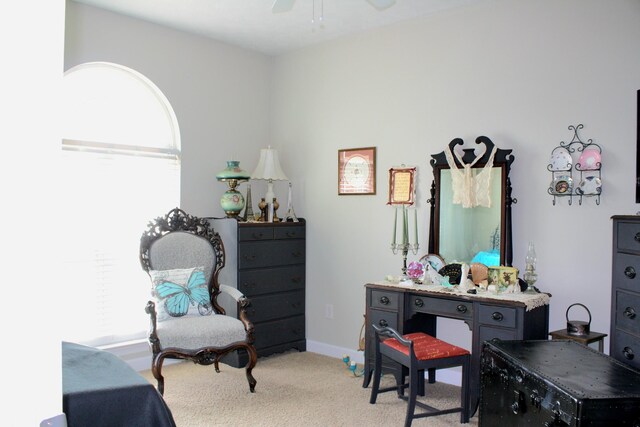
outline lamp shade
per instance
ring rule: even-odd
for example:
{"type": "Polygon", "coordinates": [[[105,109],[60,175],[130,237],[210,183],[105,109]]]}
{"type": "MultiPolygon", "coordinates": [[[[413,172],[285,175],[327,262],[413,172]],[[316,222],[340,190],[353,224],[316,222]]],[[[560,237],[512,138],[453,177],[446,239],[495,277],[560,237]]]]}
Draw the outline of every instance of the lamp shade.
{"type": "Polygon", "coordinates": [[[279,162],[277,150],[270,147],[268,148],[261,149],[259,162],[251,176],[252,179],[274,180],[289,180],[282,170],[279,162]]]}
{"type": "Polygon", "coordinates": [[[247,172],[239,167],[239,161],[227,161],[227,167],[216,175],[216,179],[219,181],[226,181],[230,180],[245,181],[249,179],[250,177],[247,172]]]}

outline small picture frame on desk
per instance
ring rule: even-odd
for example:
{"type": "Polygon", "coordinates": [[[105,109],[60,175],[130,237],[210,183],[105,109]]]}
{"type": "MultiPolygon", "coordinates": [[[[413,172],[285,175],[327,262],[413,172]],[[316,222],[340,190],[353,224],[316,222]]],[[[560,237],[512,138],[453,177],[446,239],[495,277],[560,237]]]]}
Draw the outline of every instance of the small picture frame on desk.
{"type": "Polygon", "coordinates": [[[341,149],[338,152],[338,195],[376,195],[376,147],[365,147],[363,148],[341,149]]]}

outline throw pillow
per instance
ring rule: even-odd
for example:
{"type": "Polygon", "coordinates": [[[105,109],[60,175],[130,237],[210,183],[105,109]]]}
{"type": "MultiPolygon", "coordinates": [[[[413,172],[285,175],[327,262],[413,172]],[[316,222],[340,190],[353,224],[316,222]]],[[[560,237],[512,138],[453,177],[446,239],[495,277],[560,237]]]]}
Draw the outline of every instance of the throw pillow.
{"type": "Polygon", "coordinates": [[[206,280],[203,267],[197,267],[188,269],[154,270],[149,271],[152,281],[152,295],[156,301],[157,320],[162,321],[188,315],[210,315],[213,311],[210,303],[206,280]]]}

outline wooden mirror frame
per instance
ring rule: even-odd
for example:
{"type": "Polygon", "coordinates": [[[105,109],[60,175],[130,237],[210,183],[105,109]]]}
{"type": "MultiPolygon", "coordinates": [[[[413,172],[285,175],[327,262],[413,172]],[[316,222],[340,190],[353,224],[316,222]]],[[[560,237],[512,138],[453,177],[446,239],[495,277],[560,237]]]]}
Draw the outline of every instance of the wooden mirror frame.
{"type": "MultiPolygon", "coordinates": [[[[500,265],[512,266],[513,257],[512,236],[512,217],[511,206],[518,201],[512,197],[512,189],[509,174],[514,157],[511,149],[503,149],[497,148],[493,162],[493,166],[502,168],[501,208],[500,229],[500,265]]],[[[443,169],[450,169],[446,158],[445,151],[432,155],[430,163],[433,169],[434,177],[430,191],[430,198],[427,202],[431,204],[430,213],[429,238],[429,253],[439,254],[440,243],[439,239],[440,223],[440,174],[443,169]]],[[[484,144],[486,148],[485,152],[473,167],[480,168],[485,166],[495,145],[487,136],[480,136],[475,140],[475,144],[484,144]]],[[[469,164],[475,160],[474,148],[463,149],[462,159],[465,164],[469,164]]],[[[464,145],[464,141],[460,138],[455,138],[448,144],[448,148],[452,153],[456,145],[464,145]]],[[[454,156],[457,166],[461,168],[463,167],[454,156]]]]}

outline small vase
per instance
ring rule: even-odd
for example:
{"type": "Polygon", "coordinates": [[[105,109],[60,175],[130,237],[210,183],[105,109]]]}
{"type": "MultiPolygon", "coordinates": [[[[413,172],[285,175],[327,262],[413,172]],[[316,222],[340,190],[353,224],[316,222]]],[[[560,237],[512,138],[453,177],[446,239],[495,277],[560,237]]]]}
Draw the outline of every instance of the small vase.
{"type": "Polygon", "coordinates": [[[259,208],[261,213],[259,218],[258,221],[262,222],[266,222],[267,218],[267,211],[266,213],[267,208],[267,204],[265,200],[265,198],[261,198],[261,200],[258,205],[259,208]]]}

